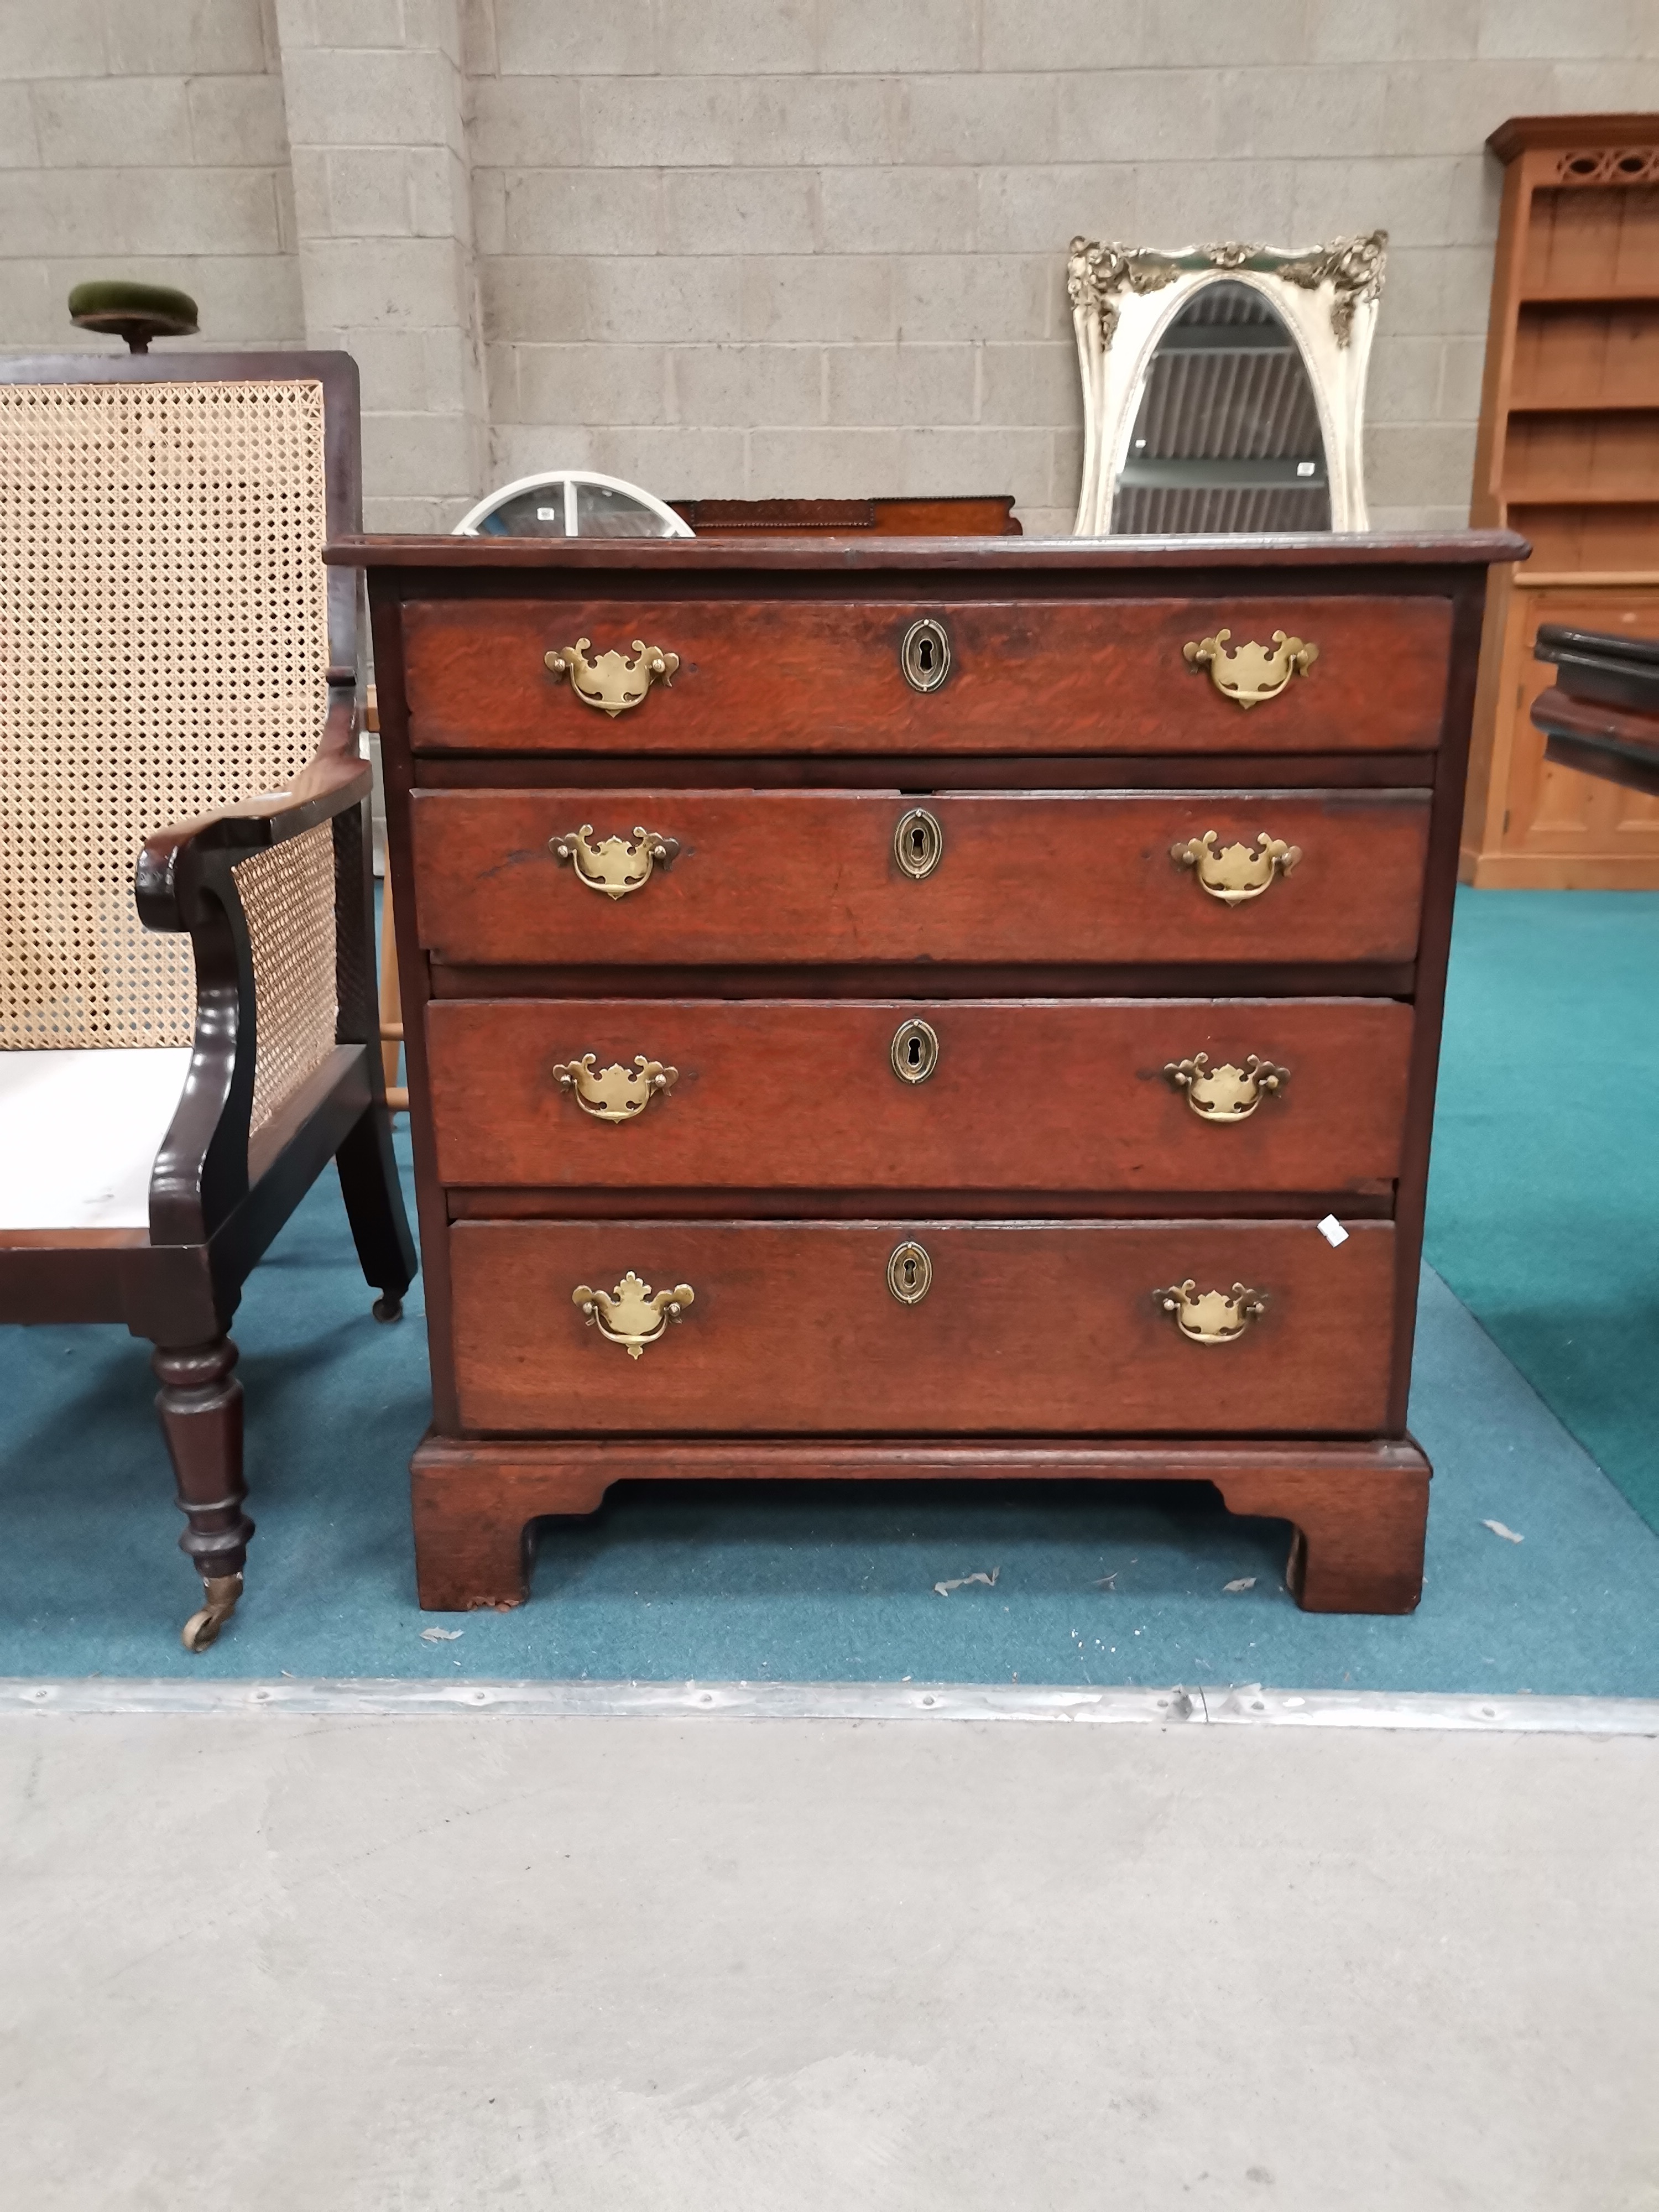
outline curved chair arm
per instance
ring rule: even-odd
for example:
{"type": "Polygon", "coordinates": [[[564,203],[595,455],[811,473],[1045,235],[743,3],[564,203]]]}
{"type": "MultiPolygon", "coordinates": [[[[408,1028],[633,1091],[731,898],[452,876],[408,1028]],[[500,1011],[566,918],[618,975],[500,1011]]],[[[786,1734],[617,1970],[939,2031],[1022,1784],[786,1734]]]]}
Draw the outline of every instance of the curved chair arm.
{"type": "Polygon", "coordinates": [[[192,860],[216,852],[234,852],[239,858],[298,835],[362,802],[372,787],[372,769],[356,752],[356,726],[352,702],[343,700],[332,704],[317,752],[289,791],[262,794],[228,807],[220,814],[167,827],[147,836],[136,865],[135,891],[139,915],[146,927],[162,933],[185,933],[194,927],[187,908],[192,860]]]}
{"type": "MultiPolygon", "coordinates": [[[[369,764],[357,757],[353,702],[336,695],[316,754],[289,791],[259,795],[213,816],[170,826],[147,837],[137,859],[134,890],[140,919],[151,930],[190,935],[196,973],[197,1006],[192,1056],[178,1109],[156,1159],[150,1189],[150,1235],[156,1244],[204,1243],[249,1189],[248,1148],[258,1056],[258,1008],[249,917],[234,874],[239,865],[331,821],[335,823],[334,872],[337,925],[352,928],[352,906],[343,899],[347,853],[362,873],[362,814],[372,781],[369,764]]],[[[360,1024],[348,1018],[336,962],[342,1031],[350,1034],[360,1024]]]]}

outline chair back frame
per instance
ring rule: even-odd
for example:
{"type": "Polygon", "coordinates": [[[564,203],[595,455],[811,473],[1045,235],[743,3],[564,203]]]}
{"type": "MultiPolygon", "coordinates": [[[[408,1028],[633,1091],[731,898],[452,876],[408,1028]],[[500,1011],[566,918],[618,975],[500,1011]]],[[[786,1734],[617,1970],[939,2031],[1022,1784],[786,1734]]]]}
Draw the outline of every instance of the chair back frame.
{"type": "MultiPolygon", "coordinates": [[[[140,1334],[154,1334],[147,1283],[163,1291],[163,1279],[141,1263],[171,1248],[184,1266],[164,1268],[163,1304],[202,1312],[204,1290],[224,1324],[240,1297],[240,1283],[333,1147],[366,1107],[384,1102],[375,999],[367,764],[358,757],[361,579],[356,571],[327,570],[327,705],[313,762],[289,793],[204,823],[158,830],[136,858],[134,895],[148,927],[190,933],[197,975],[197,1026],[189,1077],[152,1176],[149,1232],[10,1232],[0,1245],[0,1320],[122,1318],[140,1334]],[[336,1055],[343,1080],[320,1102],[309,1086],[298,1101],[318,1127],[280,1108],[264,1174],[249,1176],[248,1135],[257,1056],[258,1020],[249,933],[231,872],[237,862],[326,822],[331,823],[336,882],[337,1045],[366,1049],[336,1055]]],[[[322,386],[325,529],[330,539],[361,527],[362,477],[357,364],[344,352],[179,350],[148,355],[82,352],[0,361],[0,385],[205,383],[313,380],[322,386]]]]}

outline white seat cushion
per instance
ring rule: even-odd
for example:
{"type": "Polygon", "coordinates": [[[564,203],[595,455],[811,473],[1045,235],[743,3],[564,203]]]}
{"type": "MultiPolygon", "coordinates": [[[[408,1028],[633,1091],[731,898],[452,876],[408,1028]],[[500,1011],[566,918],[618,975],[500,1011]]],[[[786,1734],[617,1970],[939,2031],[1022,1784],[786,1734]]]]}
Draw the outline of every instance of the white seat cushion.
{"type": "Polygon", "coordinates": [[[155,1159],[179,1103],[192,1054],[189,1047],[0,1051],[0,1230],[148,1228],[149,1183],[155,1159]]]}

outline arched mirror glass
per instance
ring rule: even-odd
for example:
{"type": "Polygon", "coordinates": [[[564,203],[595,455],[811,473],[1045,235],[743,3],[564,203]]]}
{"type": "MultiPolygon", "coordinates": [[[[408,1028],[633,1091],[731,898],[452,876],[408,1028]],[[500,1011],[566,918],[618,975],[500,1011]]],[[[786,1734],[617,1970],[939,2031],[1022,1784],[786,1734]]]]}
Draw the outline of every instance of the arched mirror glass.
{"type": "Polygon", "coordinates": [[[1220,280],[1198,288],[1169,325],[1147,366],[1110,509],[1112,534],[1314,532],[1332,528],[1328,475],[1317,406],[1300,348],[1272,302],[1253,286],[1220,280]]]}

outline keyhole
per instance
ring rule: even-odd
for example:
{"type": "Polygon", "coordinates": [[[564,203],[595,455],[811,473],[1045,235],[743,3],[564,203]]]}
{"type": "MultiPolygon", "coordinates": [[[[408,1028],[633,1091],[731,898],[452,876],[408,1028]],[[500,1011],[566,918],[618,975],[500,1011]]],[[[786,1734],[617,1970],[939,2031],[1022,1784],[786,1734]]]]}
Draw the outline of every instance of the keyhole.
{"type": "Polygon", "coordinates": [[[939,689],[951,672],[951,647],[945,625],[933,617],[922,617],[912,623],[905,632],[900,648],[900,666],[906,681],[915,690],[926,694],[939,689]]]}
{"type": "Polygon", "coordinates": [[[925,809],[915,808],[902,815],[894,828],[892,850],[896,862],[905,875],[918,881],[930,875],[939,863],[943,848],[943,832],[938,819],[925,809]]]}
{"type": "Polygon", "coordinates": [[[890,1060],[893,1071],[902,1082],[913,1085],[925,1082],[933,1073],[939,1056],[939,1046],[938,1034],[927,1022],[914,1018],[902,1024],[895,1032],[890,1048],[890,1060]]]}
{"type": "Polygon", "coordinates": [[[906,1305],[918,1304],[927,1295],[932,1282],[932,1263],[925,1249],[911,1242],[898,1246],[890,1256],[886,1271],[888,1286],[895,1299],[906,1305]]]}

